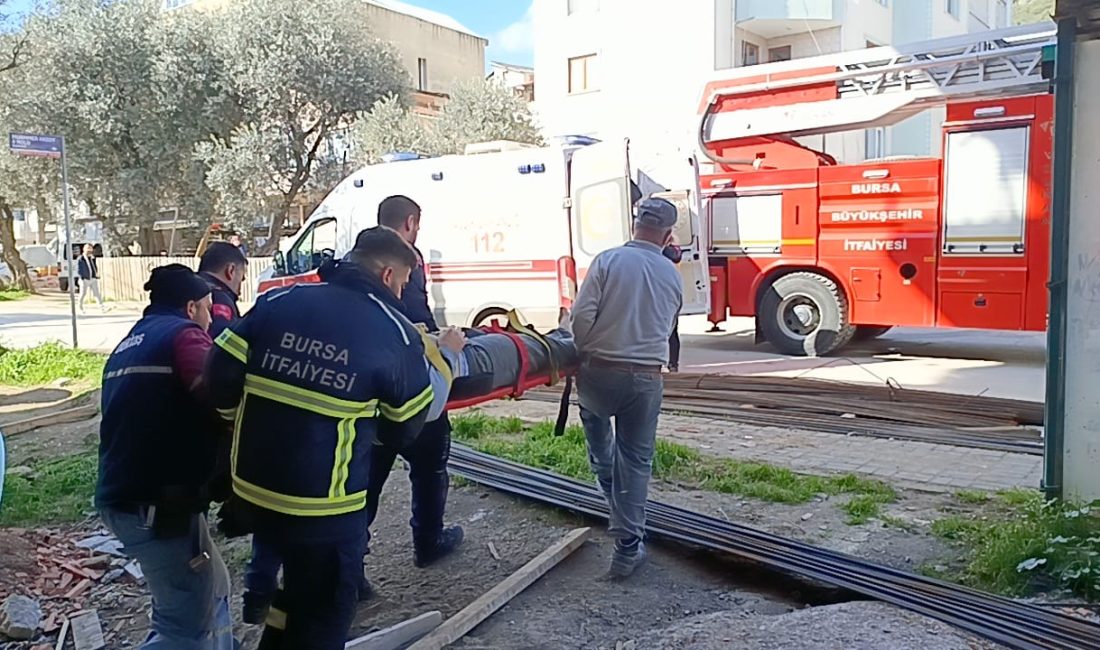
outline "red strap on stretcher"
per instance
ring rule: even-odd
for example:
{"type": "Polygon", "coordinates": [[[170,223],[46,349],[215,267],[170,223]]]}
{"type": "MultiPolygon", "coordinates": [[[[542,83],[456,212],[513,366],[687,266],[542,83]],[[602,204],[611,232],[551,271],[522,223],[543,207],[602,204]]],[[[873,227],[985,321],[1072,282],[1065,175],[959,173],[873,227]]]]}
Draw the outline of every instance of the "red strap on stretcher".
{"type": "Polygon", "coordinates": [[[448,410],[464,408],[506,397],[519,398],[529,389],[543,385],[550,385],[550,374],[532,378],[527,376],[530,366],[529,352],[520,335],[506,330],[494,322],[488,326],[479,329],[487,333],[502,334],[508,337],[516,347],[520,361],[520,367],[515,384],[510,388],[502,388],[483,396],[461,400],[448,401],[447,406],[448,410]]]}

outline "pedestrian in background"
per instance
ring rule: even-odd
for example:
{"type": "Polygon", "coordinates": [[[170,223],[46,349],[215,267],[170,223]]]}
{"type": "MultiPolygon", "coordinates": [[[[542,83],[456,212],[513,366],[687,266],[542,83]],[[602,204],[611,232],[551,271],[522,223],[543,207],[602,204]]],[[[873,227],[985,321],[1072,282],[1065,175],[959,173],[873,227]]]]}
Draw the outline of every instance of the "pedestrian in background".
{"type": "Polygon", "coordinates": [[[590,463],[610,507],[609,534],[616,540],[608,574],[613,578],[626,578],[645,562],[645,511],[657,426],[663,394],[662,368],[669,362],[669,341],[682,305],[682,283],[674,264],[661,253],[671,238],[677,219],[676,207],[666,200],[649,198],[636,203],[632,242],[596,255],[580,288],[571,315],[571,326],[581,360],[577,381],[581,418],[587,440],[590,463]]]}
{"type": "Polygon", "coordinates": [[[85,302],[90,292],[94,296],[100,307],[101,312],[107,310],[100,290],[98,264],[94,252],[94,247],[90,244],[84,244],[82,255],[78,258],[77,273],[80,280],[80,296],[79,303],[82,314],[85,310],[85,302]]]}

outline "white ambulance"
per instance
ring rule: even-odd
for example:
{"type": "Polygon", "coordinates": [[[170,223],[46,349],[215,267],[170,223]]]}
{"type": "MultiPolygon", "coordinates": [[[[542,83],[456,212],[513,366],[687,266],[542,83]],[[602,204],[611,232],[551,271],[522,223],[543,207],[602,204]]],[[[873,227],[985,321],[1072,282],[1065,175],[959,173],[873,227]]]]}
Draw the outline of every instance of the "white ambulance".
{"type": "Polygon", "coordinates": [[[568,309],[595,254],[628,241],[631,223],[630,180],[637,182],[642,192],[670,199],[681,211],[676,234],[685,254],[679,268],[684,279],[684,314],[708,313],[710,297],[709,276],[700,218],[698,167],[692,155],[675,152],[637,157],[639,166],[631,170],[630,143],[624,140],[579,146],[566,144],[539,148],[513,143],[489,143],[467,147],[467,154],[386,162],[362,168],[343,180],[322,202],[295,236],[282,243],[273,268],[259,277],[258,292],[298,282],[317,281],[316,270],[326,256],[346,254],[361,230],[377,225],[377,205],[388,196],[403,193],[423,208],[417,245],[426,260],[430,300],[438,325],[482,326],[515,308],[524,320],[541,329],[554,328],[563,309],[568,309]]]}

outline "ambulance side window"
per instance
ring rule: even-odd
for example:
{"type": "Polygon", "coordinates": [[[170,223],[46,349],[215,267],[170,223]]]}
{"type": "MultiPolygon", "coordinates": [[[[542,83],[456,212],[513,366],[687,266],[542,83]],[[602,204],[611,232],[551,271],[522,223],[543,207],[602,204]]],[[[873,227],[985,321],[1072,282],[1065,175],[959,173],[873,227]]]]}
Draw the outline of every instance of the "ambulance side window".
{"type": "Polygon", "coordinates": [[[328,219],[315,222],[310,225],[305,234],[295,243],[286,256],[288,273],[292,275],[302,274],[317,269],[321,264],[325,256],[333,254],[336,246],[337,228],[337,219],[328,219]]]}

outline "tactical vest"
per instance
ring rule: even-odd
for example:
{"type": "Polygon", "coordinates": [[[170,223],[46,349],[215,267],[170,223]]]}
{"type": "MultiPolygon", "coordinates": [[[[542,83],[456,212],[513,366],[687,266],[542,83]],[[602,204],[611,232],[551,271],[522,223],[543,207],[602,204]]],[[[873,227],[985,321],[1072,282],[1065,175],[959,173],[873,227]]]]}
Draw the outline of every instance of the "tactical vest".
{"type": "Polygon", "coordinates": [[[95,498],[97,507],[111,507],[162,504],[168,501],[192,503],[184,506],[197,513],[205,509],[209,502],[203,500],[202,488],[212,475],[216,459],[217,432],[206,411],[181,382],[173,369],[173,344],[177,335],[187,327],[200,327],[177,311],[151,306],[109,357],[103,374],[99,458],[99,476],[95,498]]]}

